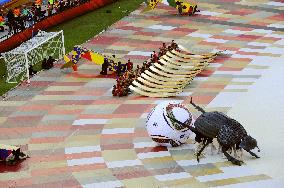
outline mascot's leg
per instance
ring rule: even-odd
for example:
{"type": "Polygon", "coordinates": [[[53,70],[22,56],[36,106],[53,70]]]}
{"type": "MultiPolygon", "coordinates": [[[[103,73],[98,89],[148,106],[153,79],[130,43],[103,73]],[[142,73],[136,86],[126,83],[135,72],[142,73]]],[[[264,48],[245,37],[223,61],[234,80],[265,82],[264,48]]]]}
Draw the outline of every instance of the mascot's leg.
{"type": "MultiPolygon", "coordinates": [[[[218,143],[218,146],[217,144],[218,148],[217,154],[221,154],[222,153],[223,155],[222,148],[222,147],[219,143],[220,142],[216,142],[218,143]]],[[[224,155],[223,156],[224,158],[224,155]]]]}
{"type": "MultiPolygon", "coordinates": [[[[198,143],[197,141],[198,144],[195,150],[194,155],[197,156],[198,151],[200,151],[203,146],[203,142],[198,143]]],[[[204,153],[201,153],[202,156],[204,156],[204,153]]]]}
{"type": "Polygon", "coordinates": [[[239,160],[243,160],[243,151],[240,147],[240,149],[236,149],[236,153],[235,157],[239,160]]]}
{"type": "Polygon", "coordinates": [[[227,153],[227,150],[230,148],[226,147],[224,147],[223,145],[222,150],[224,154],[228,160],[229,162],[230,160],[233,164],[241,166],[241,164],[244,162],[239,160],[238,160],[234,158],[227,153]]]}
{"type": "Polygon", "coordinates": [[[261,158],[253,152],[249,150],[245,150],[249,153],[251,153],[249,154],[257,158],[261,158]]]}
{"type": "Polygon", "coordinates": [[[236,147],[237,146],[233,146],[232,148],[232,152],[235,158],[238,158],[236,147]]]}
{"type": "Polygon", "coordinates": [[[243,153],[242,148],[237,148],[236,144],[235,146],[232,147],[233,154],[235,158],[239,160],[243,160],[243,153]]]}
{"type": "MultiPolygon", "coordinates": [[[[232,155],[234,153],[234,149],[233,148],[229,148],[226,150],[229,155],[232,155]]],[[[222,151],[222,147],[219,148],[220,153],[222,153],[222,158],[225,159],[227,158],[223,152],[222,151]]],[[[236,157],[236,155],[233,156],[236,157]]]]}
{"type": "Polygon", "coordinates": [[[197,156],[197,160],[199,163],[199,157],[204,149],[211,143],[212,143],[212,139],[208,138],[205,138],[204,142],[203,140],[203,145],[201,149],[198,151],[197,156]]]}
{"type": "Polygon", "coordinates": [[[210,150],[211,155],[214,155],[214,151],[217,151],[219,147],[218,147],[218,142],[215,142],[216,139],[213,139],[212,143],[210,144],[212,146],[210,147],[211,149],[210,150]],[[215,144],[217,144],[215,145],[215,144]],[[216,145],[217,145],[217,146],[216,145]]]}
{"type": "Polygon", "coordinates": [[[235,152],[234,154],[236,155],[234,155],[237,159],[242,160],[243,160],[243,152],[242,148],[239,147],[240,143],[241,142],[237,143],[234,147],[235,149],[234,153],[235,152]]]}

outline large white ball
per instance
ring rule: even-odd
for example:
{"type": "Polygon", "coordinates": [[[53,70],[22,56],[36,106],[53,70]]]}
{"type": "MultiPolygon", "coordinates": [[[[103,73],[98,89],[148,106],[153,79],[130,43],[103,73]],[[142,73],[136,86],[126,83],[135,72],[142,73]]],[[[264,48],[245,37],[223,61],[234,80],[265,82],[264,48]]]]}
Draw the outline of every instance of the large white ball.
{"type": "Polygon", "coordinates": [[[189,110],[184,106],[175,101],[165,101],[167,102],[162,102],[152,109],[152,111],[148,114],[146,124],[146,128],[148,133],[152,140],[158,143],[158,145],[167,146],[171,146],[175,147],[180,145],[186,142],[192,132],[189,130],[188,126],[184,126],[172,120],[169,116],[174,118],[179,121],[188,125],[192,126],[194,122],[193,116],[189,110]]]}

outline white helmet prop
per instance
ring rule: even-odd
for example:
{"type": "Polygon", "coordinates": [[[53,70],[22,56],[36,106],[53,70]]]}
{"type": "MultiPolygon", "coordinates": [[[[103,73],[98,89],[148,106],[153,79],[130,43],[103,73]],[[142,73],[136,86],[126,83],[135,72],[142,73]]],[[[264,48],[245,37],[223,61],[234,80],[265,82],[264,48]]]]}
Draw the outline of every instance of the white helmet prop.
{"type": "Polygon", "coordinates": [[[146,126],[147,131],[149,135],[152,139],[154,141],[159,145],[164,146],[170,146],[174,147],[179,146],[187,141],[189,137],[192,132],[190,131],[189,126],[193,126],[194,122],[193,116],[191,112],[183,105],[178,102],[174,101],[167,101],[159,103],[156,107],[154,107],[147,117],[146,126]],[[182,125],[172,120],[173,118],[181,122],[187,125],[182,125]]]}

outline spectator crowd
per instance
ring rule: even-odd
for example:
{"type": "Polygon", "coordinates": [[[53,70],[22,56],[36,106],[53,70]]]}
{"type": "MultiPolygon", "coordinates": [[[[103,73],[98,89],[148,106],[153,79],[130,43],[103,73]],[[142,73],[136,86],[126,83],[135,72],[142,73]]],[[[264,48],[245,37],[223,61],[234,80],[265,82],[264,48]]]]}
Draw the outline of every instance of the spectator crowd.
{"type": "Polygon", "coordinates": [[[8,28],[8,36],[21,32],[27,28],[31,27],[36,23],[46,18],[55,14],[57,14],[73,7],[83,4],[89,1],[90,0],[47,0],[47,4],[45,4],[40,0],[36,0],[29,4],[25,4],[15,8],[11,9],[3,10],[5,9],[1,8],[0,13],[0,32],[4,31],[6,25],[8,28]]]}

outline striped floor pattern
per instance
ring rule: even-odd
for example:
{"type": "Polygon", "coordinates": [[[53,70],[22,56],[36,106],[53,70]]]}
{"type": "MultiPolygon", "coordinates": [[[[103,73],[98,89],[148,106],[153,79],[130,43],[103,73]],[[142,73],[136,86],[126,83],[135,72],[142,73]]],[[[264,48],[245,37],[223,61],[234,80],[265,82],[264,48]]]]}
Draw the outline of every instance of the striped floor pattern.
{"type": "MultiPolygon", "coordinates": [[[[205,156],[198,164],[195,159],[193,140],[178,148],[168,148],[156,146],[148,136],[144,126],[147,113],[159,102],[169,100],[179,101],[188,107],[196,117],[200,114],[189,105],[191,95],[194,101],[208,110],[218,110],[226,113],[235,103],[238,98],[244,95],[269,67],[272,61],[283,61],[284,37],[284,7],[282,1],[224,0],[200,0],[198,4],[201,12],[192,17],[176,15],[176,9],[161,4],[153,11],[141,14],[142,7],[116,23],[105,32],[91,39],[82,45],[92,50],[128,59],[139,64],[148,58],[153,50],[157,51],[163,42],[169,43],[173,40],[198,54],[227,50],[227,56],[218,57],[200,74],[177,97],[169,99],[157,98],[149,98],[137,95],[131,95],[122,98],[112,97],[111,90],[116,80],[99,76],[100,66],[80,60],[78,73],[67,70],[60,71],[59,66],[51,70],[42,72],[31,80],[31,86],[22,85],[9,93],[5,99],[0,101],[0,143],[19,146],[32,157],[15,167],[0,165],[0,187],[139,187],[188,187],[205,188],[209,187],[232,188],[267,187],[282,188],[283,184],[266,175],[250,169],[248,165],[234,166],[217,154],[205,156]]],[[[256,160],[246,155],[245,160],[256,160]]]]}

